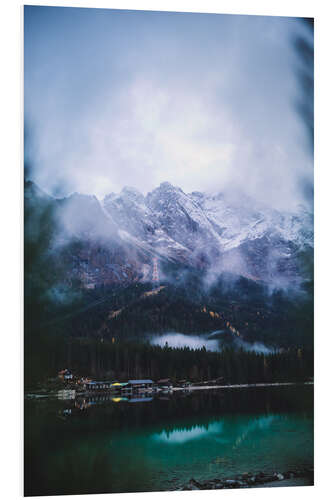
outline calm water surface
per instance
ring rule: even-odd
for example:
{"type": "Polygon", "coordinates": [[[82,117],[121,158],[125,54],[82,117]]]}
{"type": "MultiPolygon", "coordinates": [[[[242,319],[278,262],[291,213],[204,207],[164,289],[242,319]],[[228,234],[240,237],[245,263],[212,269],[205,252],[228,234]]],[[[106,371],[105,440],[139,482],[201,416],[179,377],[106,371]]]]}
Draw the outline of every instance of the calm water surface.
{"type": "Polygon", "coordinates": [[[182,486],[192,477],[201,480],[219,477],[231,478],[242,472],[275,472],[313,466],[313,386],[290,386],[198,391],[188,394],[176,394],[139,402],[121,401],[98,402],[89,406],[84,405],[82,400],[61,401],[48,399],[25,400],[25,495],[31,495],[151,491],[175,489],[182,486]]]}

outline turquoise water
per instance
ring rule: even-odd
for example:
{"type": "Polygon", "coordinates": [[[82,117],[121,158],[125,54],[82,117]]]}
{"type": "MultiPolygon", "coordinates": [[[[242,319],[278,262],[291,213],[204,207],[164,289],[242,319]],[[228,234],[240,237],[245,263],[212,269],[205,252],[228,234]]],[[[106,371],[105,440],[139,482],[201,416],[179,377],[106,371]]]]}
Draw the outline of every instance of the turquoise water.
{"type": "Polygon", "coordinates": [[[267,472],[284,471],[313,466],[313,387],[298,386],[294,387],[215,390],[217,391],[198,391],[189,395],[176,394],[171,397],[135,403],[124,401],[96,404],[82,410],[73,402],[48,401],[26,401],[26,495],[151,491],[177,489],[193,477],[199,480],[220,477],[231,477],[244,472],[267,472]]]}

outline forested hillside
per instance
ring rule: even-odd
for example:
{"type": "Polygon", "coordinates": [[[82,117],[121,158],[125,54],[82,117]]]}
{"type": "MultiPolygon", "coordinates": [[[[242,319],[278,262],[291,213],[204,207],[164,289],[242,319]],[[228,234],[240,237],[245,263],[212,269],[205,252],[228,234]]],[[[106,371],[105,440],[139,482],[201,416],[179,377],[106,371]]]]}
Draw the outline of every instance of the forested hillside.
{"type": "Polygon", "coordinates": [[[59,241],[59,208],[64,202],[50,198],[31,183],[27,183],[25,193],[25,365],[27,381],[38,380],[55,373],[64,366],[72,365],[82,372],[102,375],[108,373],[121,377],[126,373],[132,376],[170,376],[199,379],[222,376],[229,380],[238,381],[248,379],[297,377],[300,373],[309,374],[309,364],[300,369],[297,355],[294,368],[288,367],[286,352],[310,352],[313,346],[313,306],[312,253],[306,250],[298,254],[298,267],[307,278],[295,288],[274,287],[261,280],[255,280],[226,271],[211,274],[207,269],[165,259],[160,260],[160,278],[157,284],[141,278],[131,263],[136,254],[129,249],[123,254],[117,242],[110,243],[109,250],[105,250],[105,241],[90,238],[72,237],[65,241],[59,241]],[[193,362],[194,354],[189,351],[163,350],[146,344],[149,338],[167,332],[180,332],[187,335],[203,335],[218,331],[220,347],[226,354],[199,352],[197,362],[193,362]],[[258,361],[253,353],[240,353],[240,342],[263,342],[277,358],[280,372],[269,371],[266,364],[264,372],[256,368],[258,363],[263,367],[263,361],[258,361]],[[107,264],[101,284],[88,285],[81,267],[86,265],[87,251],[97,267],[103,261],[116,264],[107,264]],[[172,358],[182,360],[178,368],[171,362],[172,358]],[[250,368],[238,371],[244,361],[250,368]],[[128,277],[118,281],[119,273],[123,273],[128,277]],[[146,363],[145,356],[151,359],[152,365],[146,363]]]}

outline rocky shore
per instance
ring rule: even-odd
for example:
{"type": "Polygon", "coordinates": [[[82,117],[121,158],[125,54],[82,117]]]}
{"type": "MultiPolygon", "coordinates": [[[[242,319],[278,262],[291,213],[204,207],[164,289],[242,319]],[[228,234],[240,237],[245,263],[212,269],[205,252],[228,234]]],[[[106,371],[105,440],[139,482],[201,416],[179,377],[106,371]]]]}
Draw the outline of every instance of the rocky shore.
{"type": "Polygon", "coordinates": [[[238,488],[244,488],[264,486],[272,486],[272,482],[279,482],[282,487],[284,485],[293,486],[293,480],[295,480],[295,485],[313,485],[314,481],[314,473],[313,468],[281,472],[275,472],[274,474],[270,474],[261,472],[253,474],[248,472],[239,475],[232,479],[222,479],[216,478],[203,481],[199,481],[193,478],[188,481],[180,490],[184,491],[191,490],[229,489],[238,488]],[[300,481],[301,478],[305,481],[300,481]]]}

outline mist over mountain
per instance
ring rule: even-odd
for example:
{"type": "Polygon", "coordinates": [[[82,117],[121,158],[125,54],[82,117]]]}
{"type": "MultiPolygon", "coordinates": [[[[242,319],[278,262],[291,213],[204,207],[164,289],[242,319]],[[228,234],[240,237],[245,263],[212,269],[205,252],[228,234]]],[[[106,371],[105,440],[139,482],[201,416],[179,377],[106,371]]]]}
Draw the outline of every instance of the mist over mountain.
{"type": "MultiPolygon", "coordinates": [[[[313,216],[302,207],[295,213],[279,212],[248,199],[231,197],[226,193],[211,195],[197,192],[185,193],[182,189],[165,182],[145,196],[133,188],[126,187],[119,193],[110,193],[101,201],[95,197],[76,193],[61,199],[49,196],[31,181],[25,181],[25,327],[26,345],[29,350],[27,370],[37,375],[65,359],[71,362],[71,345],[80,350],[82,345],[98,347],[99,343],[149,342],[152,337],[162,340],[169,333],[173,339],[177,333],[188,346],[205,345],[207,349],[233,349],[254,352],[279,352],[283,349],[313,346],[313,216]],[[40,356],[45,356],[45,366],[40,365],[40,356]]],[[[94,351],[88,355],[96,373],[103,373],[103,367],[96,368],[94,351]]]]}
{"type": "Polygon", "coordinates": [[[154,256],[161,262],[161,279],[173,279],[163,274],[163,263],[171,263],[204,271],[204,285],[210,287],[222,273],[229,273],[267,284],[270,288],[296,288],[309,278],[305,273],[301,257],[310,258],[313,250],[313,216],[301,206],[296,213],[279,212],[252,200],[221,193],[210,195],[198,192],[186,193],[180,188],[165,182],[145,196],[134,188],[126,187],[119,193],[110,193],[101,202],[94,196],[75,194],[63,199],[48,197],[34,184],[30,182],[26,186],[26,202],[28,208],[47,203],[53,209],[54,230],[47,250],[53,254],[62,253],[66,248],[67,280],[78,278],[84,287],[90,288],[116,283],[146,282],[151,280],[154,256]],[[75,241],[77,247],[68,249],[75,241]]]}
{"type": "Polygon", "coordinates": [[[264,16],[242,16],[26,6],[24,10],[24,75],[25,261],[25,375],[37,381],[66,367],[94,376],[122,379],[176,377],[201,380],[222,376],[231,381],[263,381],[299,380],[312,373],[313,314],[313,23],[300,18],[264,16]]]}

